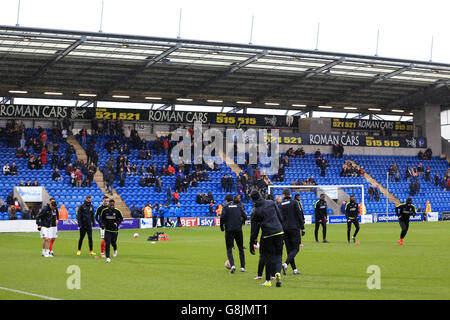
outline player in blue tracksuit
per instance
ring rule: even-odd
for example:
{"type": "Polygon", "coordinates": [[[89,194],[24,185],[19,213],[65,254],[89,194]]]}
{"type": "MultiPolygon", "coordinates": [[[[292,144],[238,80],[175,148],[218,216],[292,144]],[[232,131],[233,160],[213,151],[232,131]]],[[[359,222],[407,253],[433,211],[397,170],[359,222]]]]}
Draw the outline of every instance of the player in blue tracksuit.
{"type": "Polygon", "coordinates": [[[177,219],[177,225],[178,227],[182,227],[181,218],[182,216],[183,218],[183,208],[181,208],[180,203],[178,203],[176,208],[175,209],[175,215],[177,219]]]}
{"type": "Polygon", "coordinates": [[[169,209],[167,204],[165,205],[161,204],[161,206],[159,212],[160,221],[161,227],[166,227],[166,221],[165,217],[168,216],[169,212],[169,209]]]}

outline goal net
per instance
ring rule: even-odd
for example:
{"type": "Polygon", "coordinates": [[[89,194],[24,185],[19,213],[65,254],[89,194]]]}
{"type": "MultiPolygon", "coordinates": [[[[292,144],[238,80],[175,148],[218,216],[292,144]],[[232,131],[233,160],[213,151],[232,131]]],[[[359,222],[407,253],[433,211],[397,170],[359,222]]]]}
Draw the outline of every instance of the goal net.
{"type": "Polygon", "coordinates": [[[300,198],[303,208],[305,214],[314,214],[314,206],[321,194],[325,194],[328,207],[335,215],[344,214],[341,210],[343,203],[349,201],[350,196],[355,196],[356,202],[360,204],[362,208],[365,208],[364,185],[268,185],[268,193],[273,195],[275,199],[279,196],[282,197],[282,191],[285,189],[290,189],[292,198],[294,198],[296,194],[300,195],[300,198]]]}

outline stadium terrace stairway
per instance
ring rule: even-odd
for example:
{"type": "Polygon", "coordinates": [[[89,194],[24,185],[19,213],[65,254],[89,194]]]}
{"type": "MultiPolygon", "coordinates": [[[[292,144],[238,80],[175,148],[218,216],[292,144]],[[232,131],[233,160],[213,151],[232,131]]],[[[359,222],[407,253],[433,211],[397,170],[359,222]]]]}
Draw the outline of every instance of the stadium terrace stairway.
{"type": "MultiPolygon", "coordinates": [[[[103,194],[108,195],[109,198],[115,200],[115,205],[122,213],[125,218],[131,218],[131,212],[129,208],[115,189],[114,194],[110,195],[107,191],[103,181],[103,177],[101,171],[97,170],[94,176],[94,180],[97,185],[101,190],[103,194]]],[[[81,145],[78,141],[75,136],[71,136],[66,140],[73,145],[76,152],[76,155],[79,160],[87,161],[87,156],[85,151],[81,145]]]]}
{"type": "MultiPolygon", "coordinates": [[[[369,183],[373,186],[376,186],[384,196],[388,198],[390,202],[394,203],[396,206],[400,204],[400,200],[397,198],[391,193],[380,183],[369,174],[365,171],[364,176],[364,177],[367,181],[369,183]]],[[[361,169],[361,166],[354,161],[352,160],[347,160],[359,169],[361,169]]]]}

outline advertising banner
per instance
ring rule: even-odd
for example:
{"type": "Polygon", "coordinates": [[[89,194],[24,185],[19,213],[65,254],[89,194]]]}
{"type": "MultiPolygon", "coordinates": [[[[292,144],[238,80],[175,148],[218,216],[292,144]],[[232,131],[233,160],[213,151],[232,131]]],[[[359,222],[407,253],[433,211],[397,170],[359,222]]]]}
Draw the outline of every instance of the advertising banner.
{"type": "Polygon", "coordinates": [[[399,132],[412,131],[414,130],[414,126],[412,122],[391,121],[379,120],[348,119],[333,118],[331,124],[331,128],[336,129],[342,129],[365,130],[363,131],[372,130],[376,130],[387,129],[393,132],[399,132]]]}
{"type": "MultiPolygon", "coordinates": [[[[399,148],[423,148],[427,147],[427,142],[426,138],[413,137],[409,138],[399,137],[373,137],[357,135],[328,134],[300,133],[295,133],[279,132],[278,144],[309,145],[315,145],[319,146],[324,145],[329,145],[342,144],[343,146],[368,147],[399,148]]],[[[274,142],[273,138],[269,132],[266,136],[266,142],[274,142]]]]}
{"type": "Polygon", "coordinates": [[[22,198],[24,202],[42,202],[43,200],[42,196],[43,194],[43,187],[37,186],[39,187],[16,187],[18,192],[22,198]]]}
{"type": "Polygon", "coordinates": [[[143,229],[153,228],[153,218],[144,218],[140,219],[140,228],[143,229]]]}
{"type": "MultiPolygon", "coordinates": [[[[375,214],[373,217],[373,219],[374,223],[387,222],[398,222],[398,218],[396,214],[388,214],[382,213],[384,214],[375,214]]],[[[415,217],[411,216],[410,219],[411,222],[416,221],[423,221],[423,215],[421,214],[416,214],[416,216],[415,217]]]]}
{"type": "MultiPolygon", "coordinates": [[[[68,219],[64,220],[59,220],[58,223],[58,231],[74,231],[78,230],[78,223],[76,219],[68,219]]],[[[139,229],[140,225],[138,224],[140,223],[139,219],[124,219],[120,225],[119,229],[139,229]]],[[[98,224],[96,223],[95,228],[94,226],[93,230],[99,230],[100,228],[98,224]]]]}
{"type": "Polygon", "coordinates": [[[0,221],[0,233],[17,232],[38,232],[36,222],[35,220],[7,220],[5,221],[0,221]]]}
{"type": "Polygon", "coordinates": [[[180,218],[183,227],[196,227],[198,226],[198,222],[197,218],[180,218]]]}
{"type": "Polygon", "coordinates": [[[360,219],[361,223],[373,223],[373,216],[370,214],[366,214],[361,216],[360,215],[360,219]]]}
{"type": "Polygon", "coordinates": [[[198,226],[206,226],[210,227],[215,226],[215,218],[211,217],[205,217],[201,218],[198,218],[198,226]]]}
{"type": "Polygon", "coordinates": [[[95,108],[83,108],[64,106],[36,105],[5,104],[1,104],[0,107],[0,118],[4,117],[7,118],[20,118],[24,119],[29,118],[52,119],[58,119],[69,118],[73,120],[81,120],[85,119],[89,120],[94,118],[95,114],[95,108]]]}
{"type": "Polygon", "coordinates": [[[427,213],[427,221],[430,222],[434,222],[439,220],[438,217],[439,217],[439,213],[437,212],[431,212],[427,213]]]}
{"type": "Polygon", "coordinates": [[[305,224],[312,224],[312,215],[306,215],[304,216],[305,218],[305,224]]]}

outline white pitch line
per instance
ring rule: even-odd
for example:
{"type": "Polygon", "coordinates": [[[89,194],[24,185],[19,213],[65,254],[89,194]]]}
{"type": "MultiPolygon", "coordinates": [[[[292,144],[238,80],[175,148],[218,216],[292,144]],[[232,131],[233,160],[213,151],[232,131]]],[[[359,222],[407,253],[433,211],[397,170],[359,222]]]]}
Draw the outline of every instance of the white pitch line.
{"type": "Polygon", "coordinates": [[[61,299],[50,297],[45,296],[31,293],[23,291],[13,289],[2,287],[0,287],[0,290],[3,290],[17,293],[32,296],[42,298],[48,300],[63,300],[61,299]]]}

